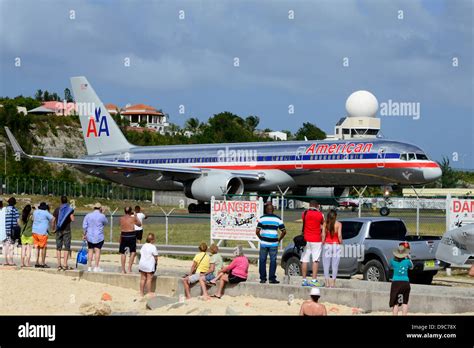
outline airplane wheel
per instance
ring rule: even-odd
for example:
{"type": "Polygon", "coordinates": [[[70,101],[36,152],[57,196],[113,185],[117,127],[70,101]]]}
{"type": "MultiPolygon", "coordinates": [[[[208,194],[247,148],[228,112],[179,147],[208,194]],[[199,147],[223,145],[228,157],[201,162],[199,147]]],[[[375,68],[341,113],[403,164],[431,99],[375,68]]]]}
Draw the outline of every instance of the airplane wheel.
{"type": "Polygon", "coordinates": [[[379,212],[381,216],[388,216],[390,213],[390,209],[386,207],[381,207],[383,208],[380,208],[379,212]]]}
{"type": "Polygon", "coordinates": [[[191,213],[195,213],[197,212],[197,208],[198,208],[197,204],[193,203],[192,203],[190,204],[189,204],[188,208],[188,212],[191,213]]]}

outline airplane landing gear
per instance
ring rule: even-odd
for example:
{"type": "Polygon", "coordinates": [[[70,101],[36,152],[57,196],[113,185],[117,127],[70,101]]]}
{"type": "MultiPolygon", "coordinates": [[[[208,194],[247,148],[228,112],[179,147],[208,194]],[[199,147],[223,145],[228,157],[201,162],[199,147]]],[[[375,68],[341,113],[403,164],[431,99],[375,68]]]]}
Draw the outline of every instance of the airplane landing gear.
{"type": "Polygon", "coordinates": [[[388,206],[392,205],[392,202],[388,196],[384,197],[385,206],[381,207],[379,211],[380,215],[383,216],[388,216],[390,214],[390,210],[388,206]]]}

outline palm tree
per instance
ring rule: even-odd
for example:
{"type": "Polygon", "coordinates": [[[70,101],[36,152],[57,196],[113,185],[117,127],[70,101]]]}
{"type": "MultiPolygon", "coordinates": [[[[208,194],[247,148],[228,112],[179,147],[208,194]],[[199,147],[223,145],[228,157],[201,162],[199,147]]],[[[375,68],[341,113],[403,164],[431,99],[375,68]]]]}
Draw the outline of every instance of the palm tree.
{"type": "Polygon", "coordinates": [[[35,99],[39,101],[43,101],[43,91],[40,89],[38,89],[35,94],[35,99]]]}
{"type": "Polygon", "coordinates": [[[189,118],[185,123],[185,129],[190,131],[194,133],[194,134],[198,132],[200,127],[201,127],[201,124],[198,118],[189,118]]]}
{"type": "Polygon", "coordinates": [[[252,116],[252,115],[245,118],[245,125],[253,132],[254,132],[258,125],[260,120],[258,116],[252,116]]]}

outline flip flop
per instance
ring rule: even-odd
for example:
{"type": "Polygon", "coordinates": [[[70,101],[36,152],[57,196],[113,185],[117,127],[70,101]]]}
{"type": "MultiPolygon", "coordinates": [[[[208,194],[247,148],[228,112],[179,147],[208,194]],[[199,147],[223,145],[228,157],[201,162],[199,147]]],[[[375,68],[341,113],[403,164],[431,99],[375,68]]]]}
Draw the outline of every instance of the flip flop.
{"type": "Polygon", "coordinates": [[[210,296],[213,298],[221,299],[221,296],[213,295],[210,296]]]}
{"type": "Polygon", "coordinates": [[[58,266],[57,269],[59,271],[60,271],[64,270],[62,266],[58,266]]]}

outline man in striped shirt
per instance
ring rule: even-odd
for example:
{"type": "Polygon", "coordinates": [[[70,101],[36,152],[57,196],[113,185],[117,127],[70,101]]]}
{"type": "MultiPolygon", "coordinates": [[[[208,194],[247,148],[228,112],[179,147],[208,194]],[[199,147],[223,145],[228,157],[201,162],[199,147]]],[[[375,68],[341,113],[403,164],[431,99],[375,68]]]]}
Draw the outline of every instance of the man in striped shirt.
{"type": "Polygon", "coordinates": [[[277,256],[279,242],[283,239],[286,233],[286,230],[282,220],[277,215],[273,214],[274,208],[271,203],[267,203],[264,210],[265,214],[259,218],[256,233],[260,241],[259,265],[260,283],[266,283],[267,279],[266,267],[267,255],[270,254],[269,281],[270,284],[277,284],[280,282],[276,280],[277,256]],[[281,233],[279,237],[278,233],[279,229],[281,233]]]}

